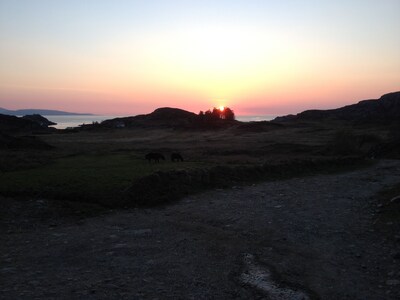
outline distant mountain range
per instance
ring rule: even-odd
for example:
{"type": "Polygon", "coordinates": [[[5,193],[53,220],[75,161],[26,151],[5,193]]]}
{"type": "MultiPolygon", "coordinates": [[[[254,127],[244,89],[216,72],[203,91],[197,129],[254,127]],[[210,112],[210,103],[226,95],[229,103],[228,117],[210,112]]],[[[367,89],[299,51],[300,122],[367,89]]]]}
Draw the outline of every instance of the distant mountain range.
{"type": "Polygon", "coordinates": [[[0,108],[0,114],[11,115],[17,116],[30,115],[38,114],[41,115],[51,115],[55,116],[64,115],[92,115],[94,114],[84,113],[76,113],[61,111],[56,110],[38,109],[29,109],[11,110],[0,108]]]}

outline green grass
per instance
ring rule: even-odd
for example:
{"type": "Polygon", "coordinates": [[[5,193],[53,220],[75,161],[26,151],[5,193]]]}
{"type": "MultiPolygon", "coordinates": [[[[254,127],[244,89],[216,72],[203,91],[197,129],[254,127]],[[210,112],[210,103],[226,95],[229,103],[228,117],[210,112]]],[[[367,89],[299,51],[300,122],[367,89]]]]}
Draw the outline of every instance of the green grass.
{"type": "Polygon", "coordinates": [[[85,155],[69,157],[57,159],[54,163],[30,169],[12,171],[0,173],[0,194],[10,196],[16,196],[18,195],[92,202],[99,203],[107,203],[107,201],[118,201],[118,196],[136,179],[148,175],[157,171],[165,171],[175,169],[183,169],[203,166],[199,163],[194,162],[174,163],[167,161],[155,164],[155,163],[150,164],[142,158],[129,154],[110,154],[106,155],[85,155]]]}

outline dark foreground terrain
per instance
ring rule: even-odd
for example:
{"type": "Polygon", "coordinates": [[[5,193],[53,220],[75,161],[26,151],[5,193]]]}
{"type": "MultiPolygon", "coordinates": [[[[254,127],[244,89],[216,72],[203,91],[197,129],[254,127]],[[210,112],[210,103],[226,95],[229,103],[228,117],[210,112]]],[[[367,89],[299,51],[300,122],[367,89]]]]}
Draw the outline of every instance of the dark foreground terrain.
{"type": "Polygon", "coordinates": [[[400,299],[400,93],[391,93],[380,98],[329,111],[310,111],[269,122],[207,121],[192,113],[170,108],[157,109],[152,114],[112,120],[69,130],[57,130],[48,126],[40,116],[21,118],[0,115],[0,299],[319,299],[400,299]],[[148,162],[145,158],[148,153],[164,154],[167,160],[148,162]],[[177,162],[170,159],[172,153],[180,153],[185,160],[177,162]]]}
{"type": "MultiPolygon", "coordinates": [[[[399,223],[386,215],[397,202],[382,199],[382,191],[400,182],[400,161],[383,160],[363,169],[340,174],[322,175],[262,183],[250,186],[214,190],[185,198],[181,201],[166,207],[149,209],[132,209],[121,211],[105,211],[100,209],[91,217],[61,202],[50,202],[43,200],[20,201],[8,198],[1,199],[0,274],[0,299],[378,299],[400,299],[400,246],[399,223]]],[[[78,208],[93,211],[94,207],[78,208]]]]}

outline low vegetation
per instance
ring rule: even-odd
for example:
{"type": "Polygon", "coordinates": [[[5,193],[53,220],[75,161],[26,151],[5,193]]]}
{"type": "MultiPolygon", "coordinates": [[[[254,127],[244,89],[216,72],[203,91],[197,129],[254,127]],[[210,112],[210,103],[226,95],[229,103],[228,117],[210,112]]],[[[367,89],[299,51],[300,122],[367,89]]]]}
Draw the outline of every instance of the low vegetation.
{"type": "MultiPolygon", "coordinates": [[[[211,161],[203,160],[178,162],[164,161],[149,163],[142,154],[134,151],[110,151],[103,153],[97,153],[89,152],[64,156],[54,156],[56,152],[44,154],[41,161],[39,154],[31,157],[31,165],[23,166],[3,171],[0,175],[0,194],[6,196],[28,196],[34,198],[63,200],[94,203],[109,207],[158,205],[173,201],[185,195],[211,188],[218,188],[263,180],[273,180],[320,173],[340,171],[359,166],[366,162],[360,157],[322,157],[318,158],[265,161],[264,163],[245,163],[246,155],[242,154],[242,161],[237,159],[239,163],[229,163],[223,160],[218,160],[218,156],[227,156],[218,152],[211,161]]],[[[13,159],[18,160],[19,156],[13,159]]]]}
{"type": "MultiPolygon", "coordinates": [[[[166,171],[171,170],[177,167],[176,163],[168,162],[156,164],[148,162],[134,154],[120,154],[97,155],[89,154],[60,158],[51,163],[37,166],[33,168],[11,171],[0,173],[0,194],[10,196],[26,196],[61,199],[76,201],[101,203],[113,206],[113,201],[118,201],[124,190],[128,188],[137,178],[149,175],[158,171],[166,171]]],[[[188,162],[180,165],[180,168],[190,168],[203,166],[203,164],[192,162],[188,162]]]]}

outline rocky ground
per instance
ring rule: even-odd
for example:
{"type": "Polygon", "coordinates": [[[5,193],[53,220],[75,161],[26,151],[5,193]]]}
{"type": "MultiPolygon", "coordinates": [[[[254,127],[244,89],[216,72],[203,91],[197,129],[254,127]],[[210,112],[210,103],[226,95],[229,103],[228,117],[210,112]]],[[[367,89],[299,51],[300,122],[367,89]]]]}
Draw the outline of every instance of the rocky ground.
{"type": "Polygon", "coordinates": [[[300,178],[211,191],[188,197],[177,203],[162,208],[113,211],[98,211],[89,217],[69,207],[67,211],[45,200],[25,200],[1,199],[0,272],[0,299],[7,299],[380,299],[400,299],[400,235],[387,234],[384,228],[399,224],[379,224],[380,205],[378,192],[400,182],[400,161],[385,160],[367,168],[347,173],[300,178]]]}

